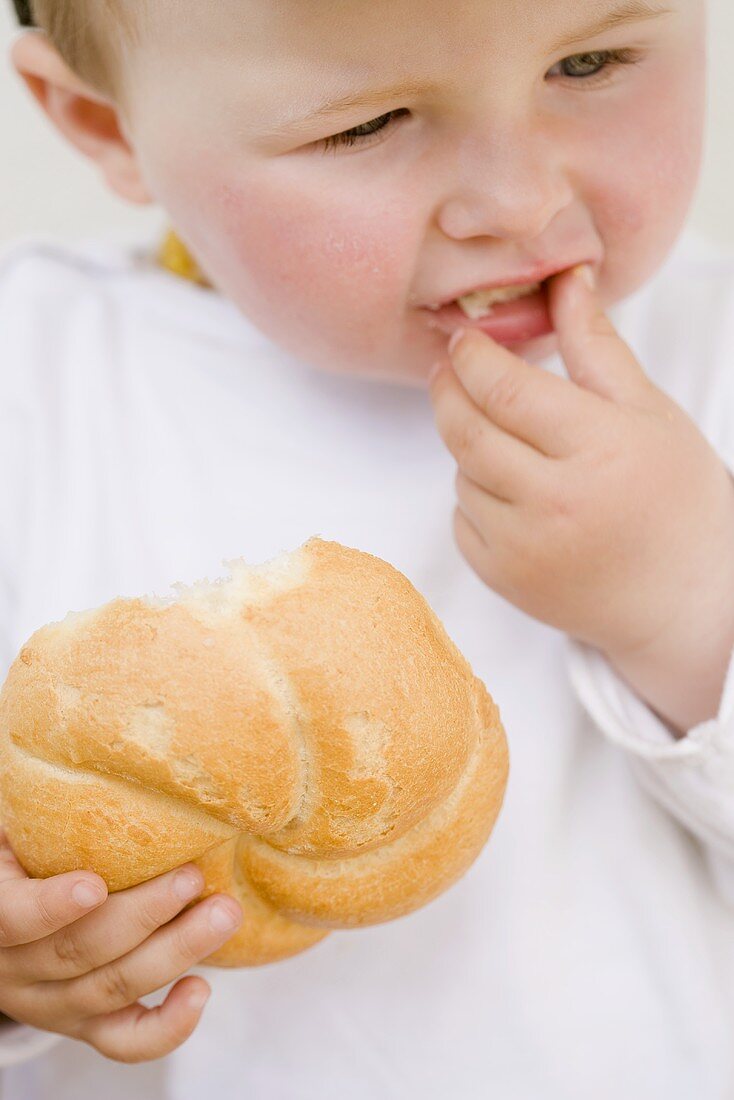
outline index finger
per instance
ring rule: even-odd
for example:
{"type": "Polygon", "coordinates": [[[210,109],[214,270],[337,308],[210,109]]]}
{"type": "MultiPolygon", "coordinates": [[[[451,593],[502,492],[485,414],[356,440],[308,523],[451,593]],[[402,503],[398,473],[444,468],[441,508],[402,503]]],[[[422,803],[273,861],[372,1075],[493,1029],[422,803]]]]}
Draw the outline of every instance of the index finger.
{"type": "Polygon", "coordinates": [[[550,457],[559,458],[574,454],[583,447],[592,427],[608,406],[603,398],[539,367],[531,365],[479,330],[469,328],[450,354],[457,376],[473,401],[495,424],[550,457]]]}
{"type": "Polygon", "coordinates": [[[45,937],[78,919],[102,903],[107,898],[107,888],[102,877],[89,873],[69,872],[43,880],[29,878],[15,856],[4,832],[0,827],[0,949],[33,942],[45,937]],[[77,892],[81,885],[86,891],[77,892]]]}

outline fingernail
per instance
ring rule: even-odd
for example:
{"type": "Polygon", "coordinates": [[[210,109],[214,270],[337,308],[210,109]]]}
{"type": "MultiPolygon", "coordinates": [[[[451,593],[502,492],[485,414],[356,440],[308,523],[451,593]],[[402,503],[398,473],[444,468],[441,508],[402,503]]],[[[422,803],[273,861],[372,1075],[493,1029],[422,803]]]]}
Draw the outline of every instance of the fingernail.
{"type": "Polygon", "coordinates": [[[448,345],[448,350],[449,354],[453,354],[457,346],[464,336],[467,330],[464,328],[458,328],[452,335],[448,345]]]}
{"type": "Polygon", "coordinates": [[[210,928],[214,931],[224,931],[232,929],[239,923],[240,917],[235,915],[227,904],[222,901],[216,901],[210,908],[208,916],[210,928]]]}
{"type": "Polygon", "coordinates": [[[590,290],[595,290],[595,274],[590,264],[586,263],[586,264],[579,265],[573,269],[573,273],[581,279],[590,290]]]}
{"type": "Polygon", "coordinates": [[[173,890],[177,897],[182,900],[188,900],[194,897],[200,892],[203,887],[203,878],[191,871],[181,870],[175,876],[173,882],[173,890]]]}
{"type": "Polygon", "coordinates": [[[204,1006],[210,997],[211,991],[212,990],[199,988],[190,994],[187,999],[187,1006],[193,1010],[198,1010],[204,1006]]]}
{"type": "Polygon", "coordinates": [[[81,881],[76,883],[72,889],[71,894],[75,903],[84,908],[89,908],[101,902],[105,896],[105,892],[100,888],[85,881],[81,881]]]}

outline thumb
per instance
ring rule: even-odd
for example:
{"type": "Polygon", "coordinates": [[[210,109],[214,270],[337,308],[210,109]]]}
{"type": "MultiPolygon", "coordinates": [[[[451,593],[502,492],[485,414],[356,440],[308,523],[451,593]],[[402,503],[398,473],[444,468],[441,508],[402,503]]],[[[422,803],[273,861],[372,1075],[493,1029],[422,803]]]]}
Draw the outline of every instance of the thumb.
{"type": "Polygon", "coordinates": [[[549,307],[560,348],[570,379],[580,386],[618,403],[625,403],[639,400],[640,394],[649,388],[650,383],[635,355],[619,334],[603,309],[594,282],[594,273],[589,263],[564,271],[552,279],[549,288],[549,307]]]}

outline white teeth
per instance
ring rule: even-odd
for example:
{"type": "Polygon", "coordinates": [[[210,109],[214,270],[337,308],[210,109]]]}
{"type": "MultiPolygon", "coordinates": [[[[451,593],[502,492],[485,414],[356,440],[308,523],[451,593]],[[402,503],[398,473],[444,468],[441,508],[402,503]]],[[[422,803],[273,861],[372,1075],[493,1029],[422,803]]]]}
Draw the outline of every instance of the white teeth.
{"type": "Polygon", "coordinates": [[[481,319],[492,314],[492,306],[499,303],[518,299],[522,297],[532,295],[541,289],[540,282],[523,286],[511,286],[473,292],[458,299],[458,304],[467,317],[473,320],[481,319]]]}

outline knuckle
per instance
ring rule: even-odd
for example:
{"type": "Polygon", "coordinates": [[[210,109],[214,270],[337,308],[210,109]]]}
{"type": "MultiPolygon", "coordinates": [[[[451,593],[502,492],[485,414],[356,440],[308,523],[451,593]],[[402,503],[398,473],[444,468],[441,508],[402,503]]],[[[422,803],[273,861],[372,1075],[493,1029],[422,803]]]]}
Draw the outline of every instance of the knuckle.
{"type": "Polygon", "coordinates": [[[541,517],[548,521],[572,528],[582,522],[590,507],[598,506],[599,479],[592,476],[593,459],[587,454],[582,464],[572,462],[562,463],[544,480],[536,498],[541,517]]]}
{"type": "Polygon", "coordinates": [[[567,521],[573,519],[577,513],[577,502],[573,493],[565,485],[555,485],[547,487],[541,498],[542,509],[545,516],[553,520],[567,521]]]}
{"type": "Polygon", "coordinates": [[[198,960],[204,947],[197,947],[195,930],[187,920],[173,925],[171,929],[172,939],[172,948],[177,958],[188,963],[198,960]]]}
{"type": "Polygon", "coordinates": [[[7,919],[7,915],[2,907],[0,910],[0,948],[6,948],[14,945],[17,941],[17,937],[13,933],[10,925],[7,919]]]}
{"type": "Polygon", "coordinates": [[[67,1010],[67,1005],[60,991],[54,987],[55,983],[35,980],[21,984],[17,978],[3,988],[4,1011],[13,1018],[32,1027],[61,1034],[71,1034],[70,1029],[73,1025],[73,1013],[67,1010]]]}
{"type": "Polygon", "coordinates": [[[597,337],[613,337],[615,342],[619,342],[621,339],[616,330],[614,325],[606,312],[600,310],[594,313],[591,319],[590,326],[591,333],[597,337]]]}
{"type": "Polygon", "coordinates": [[[496,573],[496,589],[503,597],[526,611],[529,601],[538,587],[547,584],[548,566],[546,561],[539,561],[537,554],[524,545],[519,547],[517,540],[510,540],[497,554],[496,573]]]}
{"type": "Polygon", "coordinates": [[[455,477],[455,494],[458,505],[475,527],[479,536],[484,542],[488,527],[491,523],[491,515],[487,515],[485,505],[489,494],[498,494],[498,486],[502,487],[500,478],[495,475],[494,481],[485,481],[483,471],[479,467],[471,473],[476,473],[477,480],[460,470],[455,477]]]}
{"type": "Polygon", "coordinates": [[[53,944],[55,953],[58,959],[73,971],[83,971],[91,969],[93,962],[88,956],[83,945],[80,940],[78,930],[74,930],[73,926],[68,926],[59,930],[54,937],[53,944]]]}
{"type": "Polygon", "coordinates": [[[41,929],[49,933],[56,931],[59,923],[58,918],[54,916],[49,906],[44,890],[41,887],[36,897],[36,912],[41,929]]]}
{"type": "Polygon", "coordinates": [[[453,519],[454,533],[463,540],[470,538],[473,542],[476,538],[476,531],[470,523],[464,510],[459,506],[454,508],[453,519]]]}
{"type": "Polygon", "coordinates": [[[460,461],[475,453],[481,439],[481,429],[473,417],[466,417],[448,426],[446,438],[447,444],[452,454],[460,461]]]}
{"type": "Polygon", "coordinates": [[[523,392],[522,380],[514,372],[506,371],[495,379],[486,387],[485,400],[486,407],[501,414],[515,411],[522,398],[523,392]]]}
{"type": "Polygon", "coordinates": [[[454,513],[453,522],[454,538],[461,553],[471,567],[485,584],[494,591],[500,591],[503,579],[500,564],[496,555],[487,545],[461,509],[457,508],[454,513]]]}
{"type": "Polygon", "coordinates": [[[459,500],[465,500],[469,497],[472,487],[472,483],[465,473],[459,468],[456,473],[454,481],[455,491],[459,500]]]}
{"type": "MultiPolygon", "coordinates": [[[[453,522],[454,536],[462,553],[474,568],[479,571],[480,567],[479,558],[480,553],[484,556],[487,548],[481,536],[469,519],[466,513],[460,506],[454,509],[453,522]]],[[[483,560],[480,565],[484,566],[483,560]]]]}
{"type": "Polygon", "coordinates": [[[136,919],[140,928],[147,936],[154,932],[170,919],[170,914],[163,911],[165,903],[163,899],[158,899],[158,901],[148,901],[137,910],[136,915],[136,919]]]}
{"type": "Polygon", "coordinates": [[[130,986],[125,974],[118,962],[108,964],[96,972],[97,988],[97,995],[101,994],[105,1003],[118,1007],[124,1007],[134,1002],[137,998],[130,986]]]}

